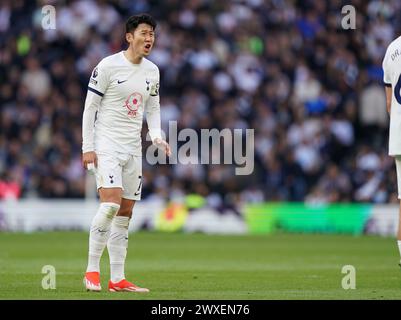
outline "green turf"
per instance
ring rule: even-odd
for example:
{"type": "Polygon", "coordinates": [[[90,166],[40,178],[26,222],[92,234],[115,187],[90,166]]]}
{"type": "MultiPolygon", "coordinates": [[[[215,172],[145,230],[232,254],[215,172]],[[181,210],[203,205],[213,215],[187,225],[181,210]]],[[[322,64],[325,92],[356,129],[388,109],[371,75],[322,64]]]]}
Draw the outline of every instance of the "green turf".
{"type": "MultiPolygon", "coordinates": [[[[265,236],[214,236],[198,234],[169,234],[144,232],[131,234],[126,269],[126,278],[151,289],[149,294],[127,293],[110,293],[104,290],[100,293],[87,293],[82,286],[82,277],[86,267],[88,234],[81,232],[47,232],[30,234],[12,233],[0,233],[0,299],[401,299],[401,271],[398,265],[398,250],[394,239],[367,236],[280,234],[265,236]],[[342,275],[341,270],[343,265],[353,265],[356,269],[356,290],[344,290],[341,286],[342,275]],[[41,271],[44,265],[53,265],[57,270],[56,290],[44,290],[41,285],[43,275],[41,271]]],[[[109,273],[108,256],[105,251],[102,262],[102,286],[106,289],[109,273]]]]}

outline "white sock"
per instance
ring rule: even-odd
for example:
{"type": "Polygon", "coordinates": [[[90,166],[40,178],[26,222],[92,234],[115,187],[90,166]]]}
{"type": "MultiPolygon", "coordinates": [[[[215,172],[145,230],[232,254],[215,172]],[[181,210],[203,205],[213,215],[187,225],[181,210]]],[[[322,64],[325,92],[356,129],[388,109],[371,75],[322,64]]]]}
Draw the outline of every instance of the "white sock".
{"type": "Polygon", "coordinates": [[[112,226],[111,227],[110,236],[107,243],[108,253],[109,251],[110,264],[111,280],[114,284],[124,279],[125,279],[124,268],[128,245],[128,229],[130,218],[123,216],[116,216],[113,220],[112,226]]]}
{"type": "MultiPolygon", "coordinates": [[[[401,240],[397,240],[398,247],[399,249],[400,257],[401,257],[401,240]]],[[[400,258],[400,262],[401,262],[401,258],[400,258]]]]}
{"type": "Polygon", "coordinates": [[[104,249],[107,243],[108,238],[110,233],[110,227],[112,223],[113,218],[118,211],[120,207],[118,204],[109,202],[104,202],[100,204],[97,212],[92,221],[89,238],[89,248],[87,272],[100,272],[100,260],[104,249]]]}

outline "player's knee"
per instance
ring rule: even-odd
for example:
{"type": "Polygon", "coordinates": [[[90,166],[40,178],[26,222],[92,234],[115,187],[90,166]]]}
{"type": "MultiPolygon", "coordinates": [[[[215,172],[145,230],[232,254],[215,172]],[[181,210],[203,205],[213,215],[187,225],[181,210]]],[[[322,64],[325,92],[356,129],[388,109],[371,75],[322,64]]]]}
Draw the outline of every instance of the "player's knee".
{"type": "Polygon", "coordinates": [[[132,207],[121,206],[119,209],[118,213],[117,214],[118,216],[122,216],[131,217],[132,213],[132,207]]]}
{"type": "Polygon", "coordinates": [[[131,218],[134,205],[135,205],[135,200],[131,200],[123,198],[121,202],[121,205],[119,210],[117,214],[117,216],[123,216],[131,218]]]}
{"type": "Polygon", "coordinates": [[[113,218],[116,215],[120,208],[120,204],[118,204],[114,202],[104,202],[100,205],[103,206],[103,210],[109,218],[113,218]]]}
{"type": "Polygon", "coordinates": [[[101,202],[105,202],[112,203],[116,204],[120,206],[121,204],[122,197],[121,196],[121,189],[107,189],[101,188],[99,191],[101,202]]]}
{"type": "Polygon", "coordinates": [[[107,228],[111,223],[113,219],[117,213],[120,207],[120,205],[112,202],[102,202],[100,205],[98,212],[93,219],[92,224],[95,225],[100,226],[107,229],[107,228]]]}

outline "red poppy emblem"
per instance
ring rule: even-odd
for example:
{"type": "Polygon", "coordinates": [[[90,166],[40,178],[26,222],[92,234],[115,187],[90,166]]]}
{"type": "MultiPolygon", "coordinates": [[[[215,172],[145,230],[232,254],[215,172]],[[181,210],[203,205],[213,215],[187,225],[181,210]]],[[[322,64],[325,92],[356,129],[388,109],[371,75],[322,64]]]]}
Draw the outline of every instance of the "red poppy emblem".
{"type": "Polygon", "coordinates": [[[127,99],[126,98],[125,105],[129,111],[128,112],[128,116],[132,116],[132,117],[136,116],[137,112],[139,108],[142,104],[143,98],[142,100],[142,96],[140,93],[134,92],[136,93],[132,93],[127,99]]]}

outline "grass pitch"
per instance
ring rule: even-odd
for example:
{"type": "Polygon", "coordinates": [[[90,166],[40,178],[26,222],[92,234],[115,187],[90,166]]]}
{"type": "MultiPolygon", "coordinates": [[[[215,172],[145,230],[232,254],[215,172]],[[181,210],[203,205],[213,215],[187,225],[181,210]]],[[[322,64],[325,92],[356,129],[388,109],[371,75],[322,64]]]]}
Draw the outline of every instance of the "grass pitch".
{"type": "Polygon", "coordinates": [[[83,287],[82,280],[87,260],[88,234],[83,232],[44,232],[31,234],[11,233],[0,233],[0,299],[401,299],[401,271],[398,265],[398,250],[394,239],[368,236],[357,237],[341,235],[278,234],[272,235],[221,236],[197,234],[170,234],[146,232],[134,233],[130,235],[128,254],[126,265],[126,275],[128,279],[151,290],[149,294],[127,293],[111,293],[106,291],[109,276],[108,255],[106,249],[102,261],[102,272],[101,276],[103,291],[99,293],[86,292],[83,287]],[[341,272],[344,265],[353,265],[356,270],[356,290],[342,290],[341,281],[344,276],[341,272]],[[56,290],[43,290],[41,283],[44,276],[41,272],[44,265],[53,265],[56,270],[56,290]]]}

